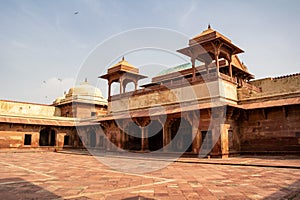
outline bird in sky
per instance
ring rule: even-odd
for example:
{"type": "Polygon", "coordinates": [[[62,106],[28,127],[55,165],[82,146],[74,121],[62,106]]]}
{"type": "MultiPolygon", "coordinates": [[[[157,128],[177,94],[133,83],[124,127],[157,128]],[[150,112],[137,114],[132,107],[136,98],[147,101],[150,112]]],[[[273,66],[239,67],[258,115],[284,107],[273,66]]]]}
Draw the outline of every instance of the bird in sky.
{"type": "Polygon", "coordinates": [[[79,11],[75,11],[77,12],[74,12],[74,16],[75,15],[79,14],[79,11]]]}

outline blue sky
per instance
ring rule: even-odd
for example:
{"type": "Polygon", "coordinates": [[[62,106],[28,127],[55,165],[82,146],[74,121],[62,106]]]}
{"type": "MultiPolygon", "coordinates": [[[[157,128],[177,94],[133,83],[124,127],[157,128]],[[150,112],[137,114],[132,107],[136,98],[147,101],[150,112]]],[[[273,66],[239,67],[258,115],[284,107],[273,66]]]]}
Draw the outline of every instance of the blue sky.
{"type": "MultiPolygon", "coordinates": [[[[27,0],[9,1],[0,0],[0,69],[1,87],[0,99],[6,99],[51,104],[55,97],[60,96],[74,84],[81,66],[92,50],[98,45],[112,36],[131,29],[147,27],[157,27],[170,29],[183,33],[190,38],[202,32],[210,22],[213,28],[231,39],[234,43],[246,51],[240,56],[241,60],[247,65],[249,70],[258,78],[270,77],[299,72],[300,22],[299,1],[295,0],[286,1],[282,0],[257,0],[247,1],[235,0],[218,1],[158,0],[148,0],[140,1],[136,0],[100,1],[87,0],[77,1],[70,0],[60,1],[31,1],[27,0]],[[74,15],[77,10],[79,14],[74,15]]],[[[94,74],[89,79],[95,78],[104,72],[99,65],[99,74],[94,74]]],[[[135,60],[127,58],[129,62],[136,65],[135,60]]]]}

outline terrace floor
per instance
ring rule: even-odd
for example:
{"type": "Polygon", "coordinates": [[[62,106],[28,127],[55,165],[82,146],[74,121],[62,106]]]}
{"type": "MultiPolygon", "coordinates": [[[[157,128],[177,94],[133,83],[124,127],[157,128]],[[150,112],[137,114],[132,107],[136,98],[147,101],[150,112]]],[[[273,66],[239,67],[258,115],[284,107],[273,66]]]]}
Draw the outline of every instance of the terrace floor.
{"type": "Polygon", "coordinates": [[[261,157],[239,157],[224,159],[181,158],[174,162],[160,160],[156,163],[148,160],[143,161],[138,158],[114,157],[107,158],[113,165],[100,161],[94,156],[71,153],[37,152],[26,152],[22,153],[2,152],[0,163],[0,199],[120,199],[127,200],[150,199],[231,199],[300,199],[300,157],[293,156],[261,157]],[[127,163],[132,163],[132,171],[123,172],[118,170],[118,165],[122,171],[127,163]],[[146,173],[142,173],[145,166],[154,168],[146,173]],[[137,164],[134,159],[142,162],[137,164]],[[165,165],[160,165],[163,161],[165,165]]]}

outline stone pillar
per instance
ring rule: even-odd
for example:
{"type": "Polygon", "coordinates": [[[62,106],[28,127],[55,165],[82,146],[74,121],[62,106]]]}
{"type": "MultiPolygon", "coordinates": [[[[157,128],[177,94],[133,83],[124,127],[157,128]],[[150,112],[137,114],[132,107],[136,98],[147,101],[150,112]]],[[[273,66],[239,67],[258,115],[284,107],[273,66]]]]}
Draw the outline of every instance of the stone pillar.
{"type": "Polygon", "coordinates": [[[166,122],[163,127],[163,152],[168,152],[167,144],[168,146],[170,142],[169,131],[168,132],[169,127],[166,122]]]}
{"type": "Polygon", "coordinates": [[[123,88],[122,93],[125,93],[126,88],[127,84],[126,84],[122,86],[124,87],[123,88]]]}
{"type": "Polygon", "coordinates": [[[192,130],[193,143],[192,144],[192,151],[193,153],[197,153],[198,155],[200,148],[201,133],[198,128],[199,127],[197,127],[193,125],[192,130]]]}
{"type": "Polygon", "coordinates": [[[119,149],[122,149],[122,145],[123,147],[122,142],[122,130],[120,130],[116,133],[117,135],[116,134],[117,144],[119,145],[117,145],[119,149]]]}
{"type": "Polygon", "coordinates": [[[195,71],[196,73],[195,66],[195,58],[191,57],[192,69],[193,70],[192,73],[192,80],[195,80],[195,71]]]}
{"type": "Polygon", "coordinates": [[[138,86],[138,82],[136,81],[134,81],[135,88],[135,92],[137,90],[138,86]]]}
{"type": "Polygon", "coordinates": [[[214,127],[212,131],[212,139],[214,146],[211,153],[211,156],[220,156],[223,158],[228,158],[229,151],[228,140],[228,131],[230,127],[230,125],[228,124],[219,124],[214,127]]]}
{"type": "Polygon", "coordinates": [[[228,56],[229,69],[229,73],[232,81],[233,81],[233,77],[232,66],[232,56],[230,53],[228,56]]]}
{"type": "Polygon", "coordinates": [[[55,147],[59,149],[62,149],[63,148],[64,140],[64,136],[67,134],[65,133],[57,133],[56,136],[56,142],[55,147]]]}
{"type": "Polygon", "coordinates": [[[141,151],[144,151],[145,145],[144,137],[145,139],[144,127],[141,127],[141,136],[142,134],[141,139],[141,151]]]}
{"type": "Polygon", "coordinates": [[[205,62],[206,75],[207,74],[209,74],[209,71],[208,67],[210,63],[209,62],[205,62]]]}
{"type": "Polygon", "coordinates": [[[32,135],[31,147],[39,147],[39,141],[40,133],[38,132],[33,132],[32,135]]]}
{"type": "Polygon", "coordinates": [[[232,72],[232,64],[230,59],[229,64],[229,69],[230,77],[232,78],[233,77],[232,72]]]}
{"type": "Polygon", "coordinates": [[[141,135],[142,133],[141,142],[141,151],[149,150],[148,149],[148,138],[147,134],[148,136],[148,131],[146,127],[141,127],[141,135]]]}
{"type": "Polygon", "coordinates": [[[120,85],[120,94],[124,93],[123,92],[123,80],[122,82],[121,77],[119,81],[120,85]]]}
{"type": "Polygon", "coordinates": [[[219,76],[219,60],[218,62],[219,56],[219,52],[217,52],[215,56],[216,67],[216,71],[218,78],[219,76]]]}
{"type": "Polygon", "coordinates": [[[221,148],[222,158],[228,158],[229,153],[229,149],[228,132],[229,128],[230,130],[230,125],[228,124],[220,124],[221,138],[220,136],[221,142],[221,148]]]}
{"type": "Polygon", "coordinates": [[[212,145],[213,143],[212,149],[210,153],[211,156],[213,157],[217,157],[221,155],[220,133],[220,126],[221,125],[217,124],[212,128],[212,145]]]}
{"type": "Polygon", "coordinates": [[[145,136],[144,141],[144,150],[147,151],[149,150],[149,146],[148,143],[149,145],[148,140],[148,130],[145,126],[144,128],[144,132],[145,136]]]}
{"type": "Polygon", "coordinates": [[[121,132],[120,130],[121,134],[121,141],[122,139],[121,144],[122,142],[121,148],[124,149],[125,149],[126,141],[124,127],[123,125],[121,132]]]}
{"type": "Polygon", "coordinates": [[[111,96],[111,84],[112,84],[109,80],[108,87],[108,100],[111,96]]]}

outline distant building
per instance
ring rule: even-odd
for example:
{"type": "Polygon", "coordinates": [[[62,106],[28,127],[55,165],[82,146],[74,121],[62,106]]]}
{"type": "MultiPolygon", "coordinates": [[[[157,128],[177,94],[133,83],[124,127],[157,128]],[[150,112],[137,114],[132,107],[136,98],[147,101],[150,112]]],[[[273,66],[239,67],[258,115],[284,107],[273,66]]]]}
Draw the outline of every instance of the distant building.
{"type": "Polygon", "coordinates": [[[271,153],[300,154],[300,74],[256,80],[243,63],[239,60],[238,55],[244,51],[232,43],[229,39],[213,29],[209,28],[190,40],[188,46],[177,51],[191,58],[191,62],[163,71],[153,78],[151,83],[138,87],[138,81],[146,76],[139,74],[139,69],[127,62],[124,58],[118,63],[107,70],[107,74],[100,76],[108,81],[108,100],[103,98],[101,91],[85,82],[81,85],[71,89],[66,96],[56,99],[52,106],[4,101],[0,101],[0,148],[61,148],[65,147],[74,148],[86,147],[111,151],[119,151],[126,150],[138,152],[151,152],[155,151],[167,153],[178,152],[189,154],[207,154],[213,157],[225,157],[236,154],[271,153]],[[119,94],[111,96],[111,88],[114,83],[119,84],[119,94]],[[130,83],[132,91],[127,91],[130,83]],[[196,60],[202,63],[197,67],[196,60]]]}
{"type": "Polygon", "coordinates": [[[107,106],[107,100],[102,95],[101,91],[85,81],[81,84],[69,90],[69,92],[62,97],[57,98],[52,105],[46,105],[23,102],[0,100],[0,149],[45,149],[54,150],[54,148],[60,149],[64,147],[80,148],[84,147],[78,135],[75,127],[77,121],[81,118],[106,114],[107,106]]]}

